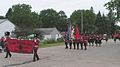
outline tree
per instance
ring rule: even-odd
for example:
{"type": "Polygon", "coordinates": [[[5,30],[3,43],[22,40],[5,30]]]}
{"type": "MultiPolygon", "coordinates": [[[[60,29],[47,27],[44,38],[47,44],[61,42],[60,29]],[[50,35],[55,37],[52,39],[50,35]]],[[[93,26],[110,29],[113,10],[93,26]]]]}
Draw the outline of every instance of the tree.
{"type": "Polygon", "coordinates": [[[59,16],[59,21],[56,25],[59,31],[65,31],[66,30],[67,20],[67,16],[66,16],[64,11],[60,11],[58,12],[59,16]]]}
{"type": "Polygon", "coordinates": [[[102,32],[104,35],[106,33],[107,34],[111,34],[111,21],[110,23],[108,17],[103,14],[102,19],[102,26],[104,28],[100,30],[104,30],[102,32]]]}
{"type": "Polygon", "coordinates": [[[53,9],[45,9],[47,10],[43,10],[41,11],[39,16],[42,23],[42,27],[48,28],[51,27],[56,27],[56,26],[59,21],[59,14],[53,9]]]}
{"type": "Polygon", "coordinates": [[[6,18],[10,19],[10,16],[12,16],[12,9],[10,7],[8,11],[6,14],[6,18]]]}
{"type": "Polygon", "coordinates": [[[96,17],[96,21],[95,19],[96,23],[95,21],[96,31],[98,33],[102,33],[102,28],[103,30],[102,25],[102,17],[100,11],[99,11],[96,17]]]}
{"type": "Polygon", "coordinates": [[[110,34],[114,34],[115,32],[115,22],[116,18],[115,20],[115,15],[113,11],[111,10],[110,10],[107,16],[108,16],[108,21],[110,24],[110,29],[109,27],[110,31],[110,34]]]}
{"type": "Polygon", "coordinates": [[[9,9],[6,15],[6,19],[7,18],[11,21],[17,26],[22,29],[29,29],[30,28],[31,29],[35,27],[36,27],[36,23],[38,22],[39,18],[37,17],[39,17],[37,13],[33,12],[31,12],[31,8],[33,8],[29,5],[23,4],[16,4],[18,5],[13,5],[12,8],[9,9]]]}
{"type": "Polygon", "coordinates": [[[111,22],[109,20],[108,16],[103,15],[105,14],[101,15],[100,11],[99,11],[96,17],[96,22],[95,23],[96,29],[96,33],[101,34],[111,34],[111,28],[112,30],[111,26],[111,22]]]}
{"type": "Polygon", "coordinates": [[[95,25],[94,27],[95,19],[96,15],[95,14],[92,7],[91,8],[90,10],[78,10],[74,11],[70,17],[70,20],[74,26],[76,23],[77,23],[79,27],[79,31],[81,28],[81,21],[82,19],[81,18],[83,17],[83,32],[86,33],[91,33],[95,31],[95,25]],[[83,14],[83,15],[82,16],[82,14],[83,14]]]}
{"type": "Polygon", "coordinates": [[[117,17],[116,16],[117,20],[120,20],[120,0],[111,0],[111,1],[107,3],[103,6],[107,7],[105,8],[111,11],[114,11],[115,12],[117,17]]]}

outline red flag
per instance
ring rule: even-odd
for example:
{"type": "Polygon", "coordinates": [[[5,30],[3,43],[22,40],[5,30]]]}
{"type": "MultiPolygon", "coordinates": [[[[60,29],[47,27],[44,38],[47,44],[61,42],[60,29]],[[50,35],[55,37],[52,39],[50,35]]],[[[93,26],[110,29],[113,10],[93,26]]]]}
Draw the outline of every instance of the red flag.
{"type": "Polygon", "coordinates": [[[78,30],[78,25],[76,24],[75,34],[75,38],[78,39],[80,38],[79,29],[78,30]]]}
{"type": "Polygon", "coordinates": [[[33,47],[35,44],[33,40],[22,40],[12,39],[8,39],[7,41],[7,45],[8,49],[12,52],[21,53],[33,53],[33,47]]]}

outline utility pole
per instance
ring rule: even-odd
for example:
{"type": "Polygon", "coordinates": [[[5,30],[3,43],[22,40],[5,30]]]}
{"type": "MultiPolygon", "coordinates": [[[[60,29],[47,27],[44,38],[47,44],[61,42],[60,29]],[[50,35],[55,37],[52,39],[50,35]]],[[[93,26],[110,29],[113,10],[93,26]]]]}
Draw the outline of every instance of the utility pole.
{"type": "Polygon", "coordinates": [[[81,12],[81,34],[83,34],[83,9],[81,12]]]}

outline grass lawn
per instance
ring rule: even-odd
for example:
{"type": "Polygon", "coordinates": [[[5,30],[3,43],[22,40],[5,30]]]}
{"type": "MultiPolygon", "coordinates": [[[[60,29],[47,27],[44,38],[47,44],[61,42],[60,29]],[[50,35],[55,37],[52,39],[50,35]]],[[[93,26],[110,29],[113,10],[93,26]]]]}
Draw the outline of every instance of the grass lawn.
{"type": "Polygon", "coordinates": [[[47,44],[40,44],[40,48],[44,48],[48,47],[57,46],[64,45],[64,42],[59,42],[61,43],[57,43],[47,44]]]}

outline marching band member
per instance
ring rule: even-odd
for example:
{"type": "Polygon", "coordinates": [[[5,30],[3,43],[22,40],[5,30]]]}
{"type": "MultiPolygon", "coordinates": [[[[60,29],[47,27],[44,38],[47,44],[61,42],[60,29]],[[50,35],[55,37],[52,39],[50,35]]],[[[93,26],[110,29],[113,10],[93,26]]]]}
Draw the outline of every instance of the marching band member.
{"type": "Polygon", "coordinates": [[[73,48],[76,49],[76,40],[77,39],[73,38],[73,48]]]}
{"type": "Polygon", "coordinates": [[[39,60],[39,55],[38,57],[37,51],[39,47],[39,44],[40,40],[38,39],[38,35],[36,33],[34,36],[34,40],[35,44],[33,48],[33,54],[34,52],[33,61],[36,61],[36,59],[39,60]]]}
{"type": "Polygon", "coordinates": [[[2,49],[1,48],[1,52],[4,51],[5,46],[4,45],[4,39],[6,38],[2,37],[0,40],[0,45],[2,49]]]}
{"type": "Polygon", "coordinates": [[[7,41],[7,39],[10,39],[9,34],[10,36],[10,32],[6,32],[5,35],[4,46],[5,44],[6,50],[6,54],[5,58],[8,58],[8,56],[11,57],[12,56],[9,50],[7,44],[8,46],[7,41]]]}
{"type": "Polygon", "coordinates": [[[65,31],[64,37],[65,47],[65,49],[68,49],[68,44],[67,35],[65,31]]]}

